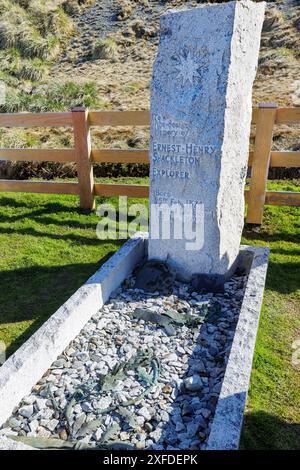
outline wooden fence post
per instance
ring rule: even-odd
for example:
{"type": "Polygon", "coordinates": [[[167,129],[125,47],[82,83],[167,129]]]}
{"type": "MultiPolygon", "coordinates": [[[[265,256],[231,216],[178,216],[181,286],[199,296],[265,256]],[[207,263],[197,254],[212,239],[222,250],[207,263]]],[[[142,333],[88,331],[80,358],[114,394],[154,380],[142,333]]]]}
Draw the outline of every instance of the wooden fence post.
{"type": "Polygon", "coordinates": [[[252,224],[261,224],[264,210],[265,199],[271,152],[273,135],[273,130],[276,119],[277,105],[273,103],[261,103],[259,106],[257,126],[256,127],[256,132],[254,152],[252,165],[247,217],[247,223],[252,224]]]}
{"type": "Polygon", "coordinates": [[[89,111],[84,107],[80,107],[72,109],[72,115],[74,134],[74,139],[77,167],[79,187],[80,207],[86,209],[95,209],[94,185],[93,168],[91,157],[91,142],[89,124],[89,111]]]}

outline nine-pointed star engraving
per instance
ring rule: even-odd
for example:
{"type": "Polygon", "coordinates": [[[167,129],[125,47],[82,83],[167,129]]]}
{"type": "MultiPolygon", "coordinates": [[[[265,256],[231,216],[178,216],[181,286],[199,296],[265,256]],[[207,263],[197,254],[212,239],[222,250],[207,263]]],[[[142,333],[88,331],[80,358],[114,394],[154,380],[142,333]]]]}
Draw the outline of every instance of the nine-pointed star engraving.
{"type": "Polygon", "coordinates": [[[176,70],[177,74],[176,78],[182,80],[183,85],[187,82],[188,82],[192,85],[194,83],[194,79],[198,77],[199,77],[199,63],[196,62],[192,56],[190,52],[188,52],[186,56],[179,56],[179,62],[176,66],[176,70]]]}

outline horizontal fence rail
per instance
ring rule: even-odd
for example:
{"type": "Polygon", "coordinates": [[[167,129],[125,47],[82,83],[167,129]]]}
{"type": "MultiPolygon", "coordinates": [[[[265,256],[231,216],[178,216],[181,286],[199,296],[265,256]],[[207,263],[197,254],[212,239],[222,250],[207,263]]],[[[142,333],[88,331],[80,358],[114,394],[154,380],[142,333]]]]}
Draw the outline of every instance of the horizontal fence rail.
{"type": "Polygon", "coordinates": [[[79,195],[79,187],[78,183],[51,182],[47,181],[46,182],[42,182],[16,180],[0,180],[0,191],[5,192],[22,192],[35,193],[56,194],[60,194],[79,195]]]}
{"type": "Polygon", "coordinates": [[[62,112],[58,113],[11,113],[0,114],[0,127],[70,127],[73,125],[72,120],[72,112],[62,112]]]}
{"type": "MultiPolygon", "coordinates": [[[[93,163],[102,163],[149,164],[149,150],[117,149],[95,149],[91,147],[91,127],[118,127],[141,126],[148,127],[150,123],[150,110],[140,111],[89,111],[84,108],[75,108],[71,112],[51,113],[28,113],[0,114],[0,127],[72,127],[74,135],[74,148],[62,149],[0,149],[0,160],[19,161],[75,163],[78,171],[78,183],[0,180],[0,191],[11,192],[27,192],[51,194],[64,194],[79,195],[81,208],[92,209],[95,205],[95,196],[105,196],[109,197],[122,196],[137,198],[147,198],[149,194],[149,187],[141,185],[108,184],[94,183],[93,170],[93,163]]],[[[277,205],[300,206],[300,193],[294,192],[266,191],[269,168],[283,167],[287,168],[300,167],[300,151],[272,151],[273,130],[275,125],[287,125],[300,124],[300,107],[290,108],[278,108],[274,103],[261,103],[258,108],[253,108],[252,119],[252,125],[256,126],[256,130],[254,150],[250,152],[248,164],[251,169],[250,189],[245,191],[245,199],[248,204],[247,223],[261,224],[263,215],[264,205],[277,205]]]]}
{"type": "Polygon", "coordinates": [[[16,161],[32,161],[41,162],[45,161],[62,162],[75,162],[76,158],[74,149],[0,149],[0,158],[5,160],[16,161]]]}
{"type": "Polygon", "coordinates": [[[150,112],[148,111],[90,111],[89,114],[89,120],[90,126],[105,126],[116,127],[121,126],[125,127],[130,126],[150,126],[150,112]]]}

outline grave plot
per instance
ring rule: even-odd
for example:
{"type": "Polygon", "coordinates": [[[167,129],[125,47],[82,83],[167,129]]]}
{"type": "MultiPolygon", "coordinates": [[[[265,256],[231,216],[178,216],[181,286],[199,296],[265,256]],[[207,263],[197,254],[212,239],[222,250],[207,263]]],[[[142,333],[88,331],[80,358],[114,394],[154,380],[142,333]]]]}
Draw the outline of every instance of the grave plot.
{"type": "Polygon", "coordinates": [[[154,68],[151,92],[150,193],[150,219],[149,240],[141,234],[130,240],[5,364],[0,371],[0,422],[4,426],[0,434],[12,437],[3,445],[12,446],[13,441],[43,448],[100,448],[114,447],[130,449],[238,449],[268,261],[268,249],[240,247],[244,210],[244,189],[248,155],[251,117],[251,93],[258,57],[260,34],[264,13],[264,4],[243,0],[184,11],[172,11],[162,17],[159,49],[154,68]],[[110,295],[124,280],[124,285],[109,302],[110,295]]]}
{"type": "Polygon", "coordinates": [[[132,449],[205,449],[219,395],[244,294],[247,276],[234,276],[225,286],[224,294],[202,294],[193,292],[188,284],[176,282],[171,293],[163,295],[159,292],[149,293],[133,287],[135,283],[134,276],[127,280],[97,314],[93,316],[80,333],[50,367],[33,389],[31,394],[25,397],[0,432],[31,446],[41,448],[52,447],[96,448],[117,447],[132,449]]]}

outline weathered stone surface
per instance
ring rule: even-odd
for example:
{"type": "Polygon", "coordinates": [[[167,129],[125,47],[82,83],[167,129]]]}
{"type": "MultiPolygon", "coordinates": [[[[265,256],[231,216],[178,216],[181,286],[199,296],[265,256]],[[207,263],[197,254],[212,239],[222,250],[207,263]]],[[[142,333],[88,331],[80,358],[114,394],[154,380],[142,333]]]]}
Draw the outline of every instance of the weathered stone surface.
{"type": "MultiPolygon", "coordinates": [[[[179,204],[179,212],[184,204],[192,205],[195,212],[186,218],[193,222],[198,207],[197,243],[189,244],[189,237],[186,232],[187,224],[178,223],[179,217],[175,214],[171,226],[171,236],[175,225],[179,232],[184,224],[183,239],[165,239],[156,217],[151,212],[151,223],[149,249],[149,258],[171,259],[184,269],[187,275],[195,273],[224,274],[229,272],[238,255],[244,215],[244,185],[247,166],[252,105],[251,98],[253,81],[255,76],[265,4],[244,0],[225,4],[206,6],[184,11],[173,11],[161,16],[161,36],[158,53],[153,72],[151,106],[151,135],[150,202],[152,211],[155,204],[165,204],[167,208],[172,204],[179,204]]],[[[166,221],[171,217],[166,213],[166,221]]]]}

